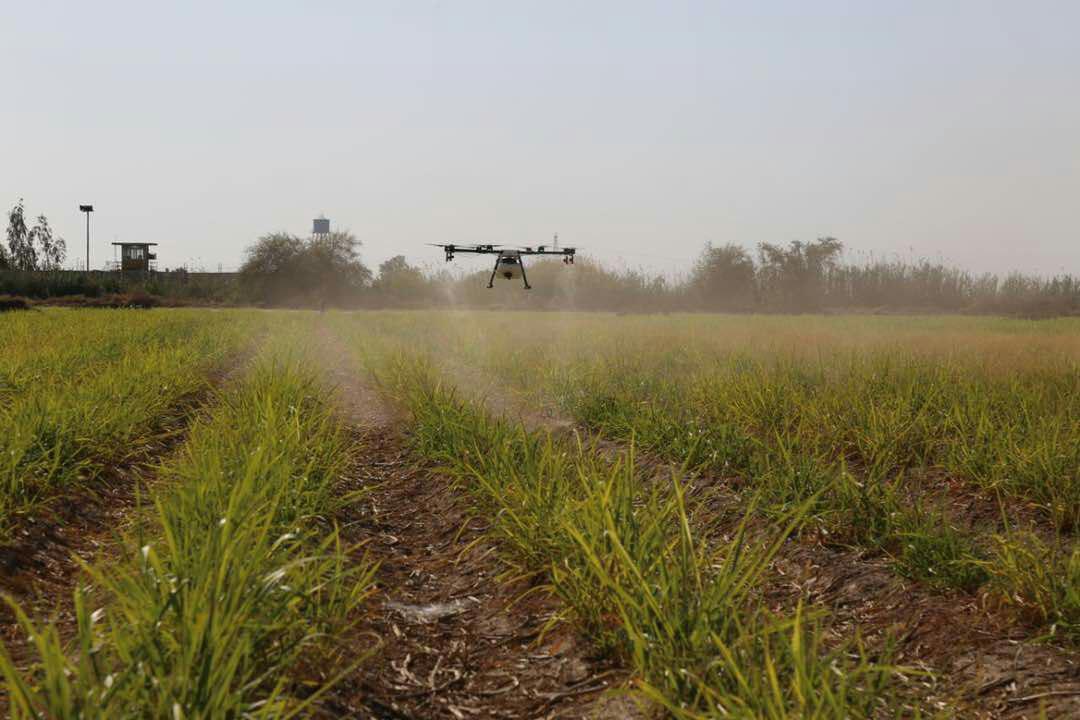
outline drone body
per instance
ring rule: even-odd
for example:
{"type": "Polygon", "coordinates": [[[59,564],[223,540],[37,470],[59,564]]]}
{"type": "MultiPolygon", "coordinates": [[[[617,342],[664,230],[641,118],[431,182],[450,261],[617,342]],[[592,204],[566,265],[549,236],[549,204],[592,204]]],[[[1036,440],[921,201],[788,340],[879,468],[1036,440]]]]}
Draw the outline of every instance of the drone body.
{"type": "MultiPolygon", "coordinates": [[[[523,267],[520,256],[507,252],[506,254],[502,254],[498,257],[495,271],[495,275],[508,280],[515,279],[523,275],[523,267]]],[[[489,281],[489,287],[493,286],[489,281]]]]}
{"type": "Polygon", "coordinates": [[[496,255],[495,264],[487,287],[492,288],[496,277],[510,280],[521,277],[526,290],[531,289],[527,279],[524,263],[524,257],[530,255],[558,255],[563,257],[564,264],[573,264],[577,248],[558,248],[556,235],[554,248],[546,246],[510,248],[499,245],[468,245],[440,244],[434,245],[444,249],[447,262],[452,261],[457,253],[496,255]]]}

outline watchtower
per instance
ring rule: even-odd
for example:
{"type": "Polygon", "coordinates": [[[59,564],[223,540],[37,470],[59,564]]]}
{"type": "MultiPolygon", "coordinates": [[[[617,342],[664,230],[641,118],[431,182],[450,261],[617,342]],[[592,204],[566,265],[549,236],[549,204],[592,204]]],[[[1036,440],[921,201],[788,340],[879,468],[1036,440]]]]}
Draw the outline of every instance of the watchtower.
{"type": "Polygon", "coordinates": [[[158,243],[125,243],[115,242],[111,245],[120,248],[120,262],[114,262],[114,268],[123,272],[149,272],[156,269],[156,255],[149,250],[158,243]]]}

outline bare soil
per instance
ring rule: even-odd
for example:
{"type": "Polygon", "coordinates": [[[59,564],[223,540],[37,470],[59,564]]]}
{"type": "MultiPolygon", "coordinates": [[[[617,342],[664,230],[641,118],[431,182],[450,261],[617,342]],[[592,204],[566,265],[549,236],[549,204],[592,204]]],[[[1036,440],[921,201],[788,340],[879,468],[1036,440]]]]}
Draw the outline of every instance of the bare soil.
{"type": "Polygon", "coordinates": [[[352,512],[349,534],[367,541],[367,553],[379,562],[377,591],[356,631],[357,652],[373,651],[354,676],[337,688],[323,705],[327,716],[373,718],[511,718],[643,717],[628,696],[607,692],[626,683],[626,672],[598,655],[564,624],[550,622],[561,610],[558,600],[528,581],[504,582],[497,548],[486,538],[486,520],[473,514],[467,495],[431,468],[419,465],[410,457],[398,414],[383,403],[357,370],[339,361],[348,355],[337,340],[323,328],[321,353],[344,414],[359,432],[362,456],[354,480],[371,492],[352,512]]]}
{"type": "Polygon", "coordinates": [[[1080,658],[1075,649],[1040,641],[1030,629],[989,605],[982,596],[955,591],[943,593],[897,575],[887,557],[849,548],[830,547],[809,537],[789,542],[775,562],[768,596],[776,605],[790,607],[800,598],[828,611],[827,630],[836,639],[863,638],[871,648],[893,644],[892,662],[926,673],[908,673],[899,694],[912,706],[930,710],[948,710],[963,718],[1037,718],[1042,708],[1048,718],[1080,718],[1080,658]]]}
{"type": "Polygon", "coordinates": [[[377,579],[379,588],[356,634],[374,653],[349,682],[337,690],[327,708],[330,715],[381,718],[527,718],[596,716],[595,699],[625,681],[625,672],[599,657],[564,624],[543,632],[561,607],[554,598],[526,582],[504,583],[498,576],[502,568],[496,547],[485,539],[486,521],[472,514],[466,497],[430,469],[413,464],[401,438],[392,429],[374,429],[363,436],[365,482],[373,489],[352,532],[368,540],[367,549],[380,564],[377,579]]]}

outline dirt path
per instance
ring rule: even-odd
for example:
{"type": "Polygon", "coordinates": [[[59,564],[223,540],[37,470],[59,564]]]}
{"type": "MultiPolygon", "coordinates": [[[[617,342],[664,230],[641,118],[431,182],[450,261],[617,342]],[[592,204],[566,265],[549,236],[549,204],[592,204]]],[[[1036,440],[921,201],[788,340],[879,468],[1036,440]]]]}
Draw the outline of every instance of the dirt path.
{"type": "Polygon", "coordinates": [[[540,591],[523,596],[531,587],[523,582],[507,585],[496,576],[503,569],[494,546],[486,540],[484,519],[470,515],[467,497],[429,469],[418,466],[408,457],[399,419],[347,359],[347,349],[324,327],[320,332],[320,353],[344,414],[359,433],[363,455],[356,478],[372,490],[349,531],[367,542],[367,549],[379,562],[378,591],[356,636],[373,653],[354,677],[338,688],[324,705],[328,715],[367,718],[530,718],[627,717],[637,714],[626,696],[600,697],[625,680],[625,673],[598,658],[564,626],[542,633],[560,604],[540,591]]]}

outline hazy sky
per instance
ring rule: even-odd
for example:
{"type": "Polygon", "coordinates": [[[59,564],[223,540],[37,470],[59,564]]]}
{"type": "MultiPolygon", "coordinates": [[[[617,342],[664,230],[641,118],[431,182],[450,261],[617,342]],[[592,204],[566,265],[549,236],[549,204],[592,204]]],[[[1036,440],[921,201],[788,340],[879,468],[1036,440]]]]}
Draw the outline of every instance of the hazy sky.
{"type": "Polygon", "coordinates": [[[29,213],[46,213],[81,263],[85,233],[77,203],[94,203],[92,263],[111,259],[113,239],[159,242],[160,265],[237,266],[246,245],[268,230],[310,231],[310,218],[323,213],[364,241],[364,260],[373,265],[395,254],[435,265],[442,257],[427,242],[544,243],[555,233],[608,263],[670,271],[685,269],[704,242],[754,244],[834,235],[855,249],[941,258],[979,271],[1080,272],[1080,1],[632,2],[468,2],[244,1],[218,2],[3,2],[0,19],[0,202],[6,208],[24,196],[29,213]]]}

